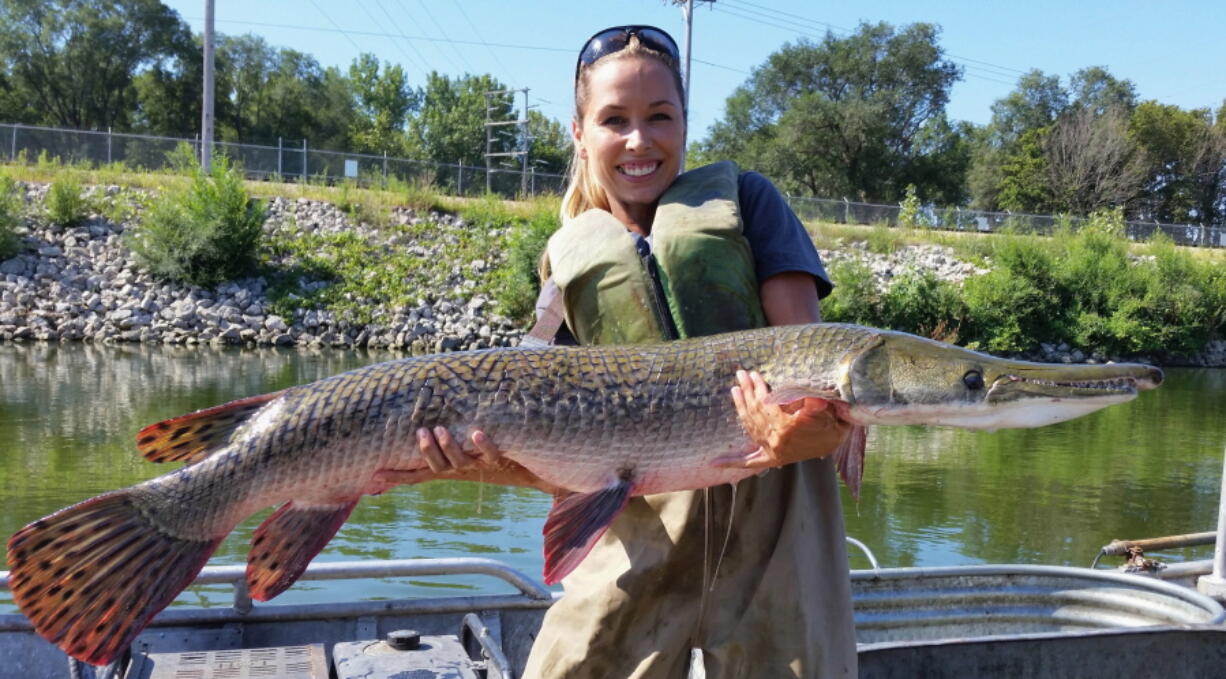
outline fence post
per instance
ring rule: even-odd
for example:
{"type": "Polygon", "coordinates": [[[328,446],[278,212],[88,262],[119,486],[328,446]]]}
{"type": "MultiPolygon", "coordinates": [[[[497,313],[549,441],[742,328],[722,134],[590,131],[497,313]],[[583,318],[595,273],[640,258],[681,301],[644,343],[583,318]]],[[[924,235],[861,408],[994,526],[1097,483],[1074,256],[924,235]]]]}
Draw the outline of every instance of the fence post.
{"type": "Polygon", "coordinates": [[[20,126],[20,123],[15,123],[13,126],[13,130],[12,134],[11,145],[10,161],[15,162],[16,158],[16,149],[17,131],[20,126]]]}
{"type": "Polygon", "coordinates": [[[303,167],[302,171],[304,184],[308,182],[309,178],[307,160],[308,162],[307,149],[307,140],[305,137],[303,140],[302,152],[303,160],[303,167]]]}
{"type": "Polygon", "coordinates": [[[107,135],[107,163],[109,166],[112,162],[112,130],[111,126],[108,126],[107,135]]]}
{"type": "Polygon", "coordinates": [[[463,195],[463,171],[462,160],[457,163],[457,194],[461,196],[463,195]]]}
{"type": "Polygon", "coordinates": [[[386,149],[383,153],[383,188],[386,189],[388,180],[388,157],[386,149]]]}
{"type": "Polygon", "coordinates": [[[283,181],[282,166],[283,142],[282,137],[278,136],[278,141],[277,173],[279,178],[283,181]]]}

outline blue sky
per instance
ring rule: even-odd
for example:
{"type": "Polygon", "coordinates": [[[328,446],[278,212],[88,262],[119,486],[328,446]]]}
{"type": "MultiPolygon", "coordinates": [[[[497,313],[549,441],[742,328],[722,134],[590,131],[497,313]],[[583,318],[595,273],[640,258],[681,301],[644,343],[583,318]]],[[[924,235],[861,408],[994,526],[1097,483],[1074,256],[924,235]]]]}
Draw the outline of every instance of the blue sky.
{"type": "MultiPolygon", "coordinates": [[[[1226,96],[1226,9],[1218,2],[1032,1],[1026,3],[887,1],[720,0],[695,4],[690,138],[700,138],[722,114],[725,99],[772,53],[786,43],[803,39],[820,40],[828,29],[842,37],[863,21],[884,21],[898,26],[920,21],[939,24],[945,54],[965,68],[963,80],[954,87],[947,110],[951,118],[987,123],[992,102],[1010,92],[1021,73],[1034,67],[1064,77],[1087,66],[1104,66],[1117,77],[1133,81],[1141,98],[1185,107],[1219,107],[1226,96]]],[[[257,33],[273,45],[289,47],[311,54],[323,65],[346,66],[364,50],[405,67],[412,85],[421,85],[429,69],[453,75],[488,72],[515,88],[530,88],[528,102],[552,118],[568,122],[572,112],[572,77],[576,52],[590,34],[609,25],[654,23],[683,41],[684,25],[681,10],[661,0],[608,0],[598,3],[548,0],[215,0],[216,31],[229,34],[257,33]]],[[[202,28],[204,0],[166,0],[198,33],[202,28]]]]}

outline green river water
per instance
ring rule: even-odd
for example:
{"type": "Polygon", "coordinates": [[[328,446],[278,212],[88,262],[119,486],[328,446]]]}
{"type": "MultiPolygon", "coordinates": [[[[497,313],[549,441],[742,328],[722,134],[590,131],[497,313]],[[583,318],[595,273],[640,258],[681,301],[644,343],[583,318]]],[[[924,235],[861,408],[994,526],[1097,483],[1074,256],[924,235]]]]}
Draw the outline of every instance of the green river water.
{"type": "MultiPolygon", "coordinates": [[[[1149,537],[1214,529],[1226,438],[1226,370],[1169,369],[1163,388],[1082,419],[1041,429],[975,433],[945,428],[881,427],[870,433],[863,492],[858,502],[843,489],[847,532],[872,548],[883,566],[927,566],[1009,562],[1085,566],[1110,539],[1149,537]]],[[[236,398],[276,390],[393,357],[385,353],[279,350],[0,343],[0,535],[6,538],[28,522],[77,501],[161,474],[167,469],[144,461],[134,451],[135,433],[146,424],[236,398]]],[[[540,530],[551,501],[538,491],[438,481],[366,498],[317,560],[477,556],[497,558],[539,579],[542,563],[540,530]]],[[[509,586],[482,576],[404,580],[298,583],[276,601],[292,602],[510,592],[509,586]]],[[[243,563],[247,543],[262,514],[245,523],[224,542],[211,564],[243,563]]],[[[227,587],[194,587],[177,600],[185,604],[226,605],[232,597],[227,587]]],[[[1208,558],[1211,548],[1196,548],[1158,555],[1161,559],[1208,558]]],[[[0,591],[0,614],[15,610],[5,592],[0,591]]],[[[852,549],[852,567],[867,567],[868,561],[852,549]]]]}

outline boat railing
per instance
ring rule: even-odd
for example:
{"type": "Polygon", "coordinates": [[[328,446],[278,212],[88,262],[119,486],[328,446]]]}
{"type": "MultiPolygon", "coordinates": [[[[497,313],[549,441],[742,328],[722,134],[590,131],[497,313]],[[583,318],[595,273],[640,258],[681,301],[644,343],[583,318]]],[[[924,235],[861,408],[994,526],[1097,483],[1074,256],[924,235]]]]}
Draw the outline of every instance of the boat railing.
{"type": "MultiPolygon", "coordinates": [[[[245,575],[246,565],[206,566],[198,575],[192,585],[230,585],[235,588],[232,606],[214,608],[172,607],[162,611],[149,626],[170,626],[200,623],[211,623],[296,620],[321,617],[354,617],[391,614],[404,615],[461,612],[496,609],[545,608],[561,595],[550,590],[527,575],[502,562],[489,558],[464,557],[460,558],[377,560],[311,563],[298,582],[331,580],[461,575],[487,575],[506,582],[518,590],[516,594],[487,594],[462,596],[368,600],[295,604],[255,604],[248,593],[245,575]]],[[[29,621],[21,614],[0,615],[0,631],[31,629],[29,621]]],[[[9,572],[0,572],[0,588],[7,589],[9,585],[9,572]]]]}

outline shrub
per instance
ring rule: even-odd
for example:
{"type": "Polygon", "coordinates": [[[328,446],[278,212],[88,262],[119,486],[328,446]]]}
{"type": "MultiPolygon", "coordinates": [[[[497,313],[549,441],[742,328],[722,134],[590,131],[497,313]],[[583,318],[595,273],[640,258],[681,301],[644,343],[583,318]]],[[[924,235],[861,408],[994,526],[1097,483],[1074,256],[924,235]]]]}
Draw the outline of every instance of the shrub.
{"type": "Polygon", "coordinates": [[[496,297],[504,314],[516,320],[525,321],[533,317],[536,300],[540,292],[539,265],[549,238],[560,226],[558,215],[547,212],[539,212],[527,220],[516,223],[512,228],[505,263],[499,274],[496,297]]]}
{"type": "Polygon", "coordinates": [[[955,284],[940,279],[930,271],[901,275],[880,298],[880,317],[885,327],[947,341],[954,341],[957,337],[964,308],[960,292],[955,284]]]}
{"type": "Polygon", "coordinates": [[[223,157],[216,157],[211,172],[206,173],[198,167],[193,169],[190,183],[185,189],[168,191],[153,200],[145,217],[128,242],[140,262],[159,277],[201,285],[211,285],[246,274],[252,270],[260,248],[265,211],[263,204],[249,196],[244,187],[241,173],[223,157]]]}
{"type": "Polygon", "coordinates": [[[89,203],[83,195],[82,188],[76,178],[69,175],[63,175],[50,185],[46,201],[48,218],[52,223],[67,227],[74,226],[84,221],[88,216],[90,209],[89,203]]]}
{"type": "Polygon", "coordinates": [[[823,320],[833,322],[842,322],[872,325],[879,324],[878,301],[879,294],[877,290],[872,271],[866,264],[857,259],[834,261],[828,266],[828,272],[835,285],[833,292],[822,301],[821,307],[823,320]]]}
{"type": "Polygon", "coordinates": [[[9,176],[0,176],[0,262],[16,255],[20,244],[16,229],[23,221],[24,202],[19,188],[9,176]]]}

